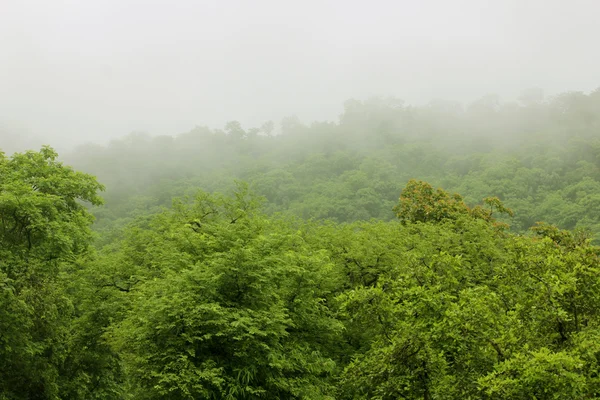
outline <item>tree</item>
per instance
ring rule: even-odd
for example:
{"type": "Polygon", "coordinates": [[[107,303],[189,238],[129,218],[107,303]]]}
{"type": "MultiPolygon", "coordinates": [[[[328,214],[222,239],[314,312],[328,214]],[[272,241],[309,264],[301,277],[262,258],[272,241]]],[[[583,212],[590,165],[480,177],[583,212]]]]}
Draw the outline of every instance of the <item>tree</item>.
{"type": "Polygon", "coordinates": [[[0,153],[0,397],[10,399],[57,399],[64,395],[60,390],[70,385],[69,378],[64,376],[63,369],[71,351],[72,323],[75,311],[63,284],[62,274],[88,253],[92,237],[90,228],[93,218],[82,202],[99,205],[102,201],[97,192],[104,188],[92,176],[77,172],[57,161],[57,154],[50,147],[44,147],[38,152],[16,153],[9,158],[0,153]]]}
{"type": "MultiPolygon", "coordinates": [[[[136,275],[141,281],[130,290],[131,306],[124,319],[110,329],[110,340],[123,357],[132,392],[139,399],[185,399],[208,398],[246,399],[257,398],[328,398],[332,390],[330,378],[336,364],[328,355],[328,343],[335,342],[340,326],[324,302],[328,289],[330,265],[322,252],[308,252],[302,236],[282,222],[266,220],[256,209],[256,202],[243,186],[232,200],[200,193],[194,204],[177,203],[174,210],[157,216],[152,223],[153,231],[146,237],[140,251],[151,255],[145,271],[141,268],[136,275]]],[[[139,248],[132,243],[124,245],[139,248]]]]}
{"type": "Polygon", "coordinates": [[[455,218],[460,215],[465,215],[469,213],[469,209],[464,202],[461,196],[457,194],[452,195],[441,189],[434,190],[432,186],[425,182],[414,180],[410,180],[402,191],[399,202],[394,208],[397,216],[402,223],[411,222],[438,222],[448,218],[455,218]]]}

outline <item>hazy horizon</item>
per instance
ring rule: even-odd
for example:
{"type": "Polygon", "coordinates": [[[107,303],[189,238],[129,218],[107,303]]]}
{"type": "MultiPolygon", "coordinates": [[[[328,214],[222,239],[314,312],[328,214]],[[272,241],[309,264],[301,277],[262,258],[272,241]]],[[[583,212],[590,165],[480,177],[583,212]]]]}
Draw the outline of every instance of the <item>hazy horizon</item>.
{"type": "Polygon", "coordinates": [[[24,136],[60,147],[87,142],[104,142],[139,130],[154,135],[183,133],[197,126],[219,127],[234,119],[247,128],[294,114],[305,121],[336,120],[346,99],[364,99],[375,96],[393,96],[417,105],[439,98],[467,103],[489,93],[496,93],[504,100],[514,100],[524,88],[541,87],[548,96],[570,90],[589,92],[599,87],[600,54],[593,51],[600,29],[595,19],[600,11],[600,3],[590,0],[563,1],[551,0],[511,0],[486,4],[475,0],[409,2],[307,1],[300,3],[273,1],[167,1],[107,0],[101,2],[4,0],[0,9],[0,93],[0,133],[24,136]]]}

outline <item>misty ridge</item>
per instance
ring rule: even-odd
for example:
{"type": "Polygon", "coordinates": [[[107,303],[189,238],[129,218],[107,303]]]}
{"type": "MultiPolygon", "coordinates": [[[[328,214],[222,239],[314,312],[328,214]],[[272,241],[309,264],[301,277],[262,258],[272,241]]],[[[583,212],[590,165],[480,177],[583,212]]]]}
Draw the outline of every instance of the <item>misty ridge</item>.
{"type": "Polygon", "coordinates": [[[463,194],[469,204],[478,204],[485,196],[497,196],[517,212],[510,225],[518,232],[523,232],[539,221],[553,222],[566,229],[587,228],[597,232],[600,220],[593,201],[597,163],[594,153],[600,117],[600,90],[588,93],[569,92],[546,99],[539,88],[523,91],[518,101],[502,103],[496,95],[485,96],[464,108],[458,102],[435,101],[420,107],[410,106],[393,97],[346,101],[338,122],[305,123],[294,117],[285,118],[278,124],[269,121],[256,128],[245,128],[237,121],[228,122],[222,129],[197,128],[175,136],[152,136],[142,133],[134,133],[106,145],[86,144],[62,155],[64,160],[78,169],[96,175],[106,186],[106,210],[96,210],[97,226],[127,216],[126,221],[142,206],[148,209],[169,205],[173,197],[193,194],[195,190],[222,191],[232,187],[234,180],[248,181],[255,192],[265,197],[267,212],[283,212],[302,217],[346,222],[374,219],[393,220],[392,207],[405,182],[417,178],[463,194]]]}
{"type": "MultiPolygon", "coordinates": [[[[517,213],[509,222],[514,232],[525,232],[539,221],[551,222],[565,229],[588,229],[596,238],[600,233],[600,219],[596,199],[598,163],[594,150],[598,145],[598,130],[600,122],[600,89],[588,93],[569,92],[547,97],[539,87],[523,90],[516,101],[502,102],[498,95],[486,95],[466,105],[453,101],[434,100],[422,106],[414,106],[394,97],[375,97],[365,100],[349,100],[343,103],[343,112],[336,121],[305,122],[294,116],[283,118],[278,124],[270,120],[250,129],[234,119],[219,129],[197,127],[186,133],[154,136],[143,132],[135,132],[104,144],[80,144],[59,154],[65,163],[97,177],[105,186],[105,207],[94,210],[97,230],[112,230],[114,226],[124,226],[143,210],[147,212],[170,206],[173,198],[192,196],[199,189],[215,192],[232,190],[235,180],[247,181],[255,193],[265,198],[264,210],[270,213],[283,213],[307,219],[330,220],[340,223],[371,219],[390,220],[395,218],[392,209],[404,184],[411,179],[417,178],[462,194],[469,205],[475,205],[488,196],[497,196],[517,213]]],[[[5,152],[27,139],[4,130],[5,152]]]]}

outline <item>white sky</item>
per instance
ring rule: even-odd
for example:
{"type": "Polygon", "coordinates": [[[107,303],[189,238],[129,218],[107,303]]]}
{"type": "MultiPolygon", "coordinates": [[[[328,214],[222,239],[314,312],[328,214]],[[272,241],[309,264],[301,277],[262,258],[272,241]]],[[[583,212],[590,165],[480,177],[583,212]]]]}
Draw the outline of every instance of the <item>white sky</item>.
{"type": "Polygon", "coordinates": [[[0,0],[0,124],[18,134],[33,135],[59,148],[62,143],[101,142],[138,130],[156,134],[178,134],[201,124],[219,128],[228,120],[239,120],[245,128],[294,114],[304,121],[327,119],[336,121],[345,99],[392,95],[418,105],[435,98],[469,101],[488,93],[497,93],[507,100],[515,98],[522,89],[541,86],[549,94],[570,90],[591,91],[600,85],[600,0],[362,0],[298,1],[274,0],[0,0]]]}

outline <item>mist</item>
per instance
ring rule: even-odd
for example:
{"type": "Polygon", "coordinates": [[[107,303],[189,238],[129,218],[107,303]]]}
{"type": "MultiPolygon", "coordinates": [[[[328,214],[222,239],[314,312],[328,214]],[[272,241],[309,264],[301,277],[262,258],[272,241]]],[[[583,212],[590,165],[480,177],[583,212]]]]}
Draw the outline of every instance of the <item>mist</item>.
{"type": "Polygon", "coordinates": [[[176,135],[200,125],[219,127],[234,119],[247,128],[294,114],[303,121],[336,120],[348,98],[364,99],[374,96],[395,96],[410,104],[424,104],[434,99],[449,99],[469,103],[486,94],[495,93],[505,100],[515,99],[522,90],[532,87],[543,88],[547,96],[569,90],[588,91],[597,88],[600,54],[595,50],[600,31],[597,21],[600,3],[593,0],[512,0],[489,2],[471,0],[451,1],[314,1],[292,2],[273,1],[143,1],[129,0],[79,1],[3,0],[0,5],[0,128],[2,148],[46,143],[62,149],[86,142],[104,142],[139,130],[154,135],[176,135]]]}

